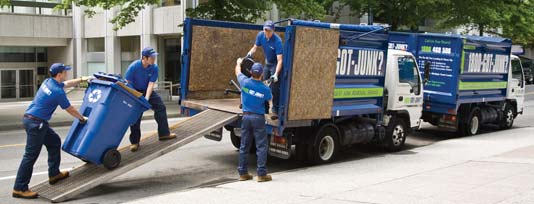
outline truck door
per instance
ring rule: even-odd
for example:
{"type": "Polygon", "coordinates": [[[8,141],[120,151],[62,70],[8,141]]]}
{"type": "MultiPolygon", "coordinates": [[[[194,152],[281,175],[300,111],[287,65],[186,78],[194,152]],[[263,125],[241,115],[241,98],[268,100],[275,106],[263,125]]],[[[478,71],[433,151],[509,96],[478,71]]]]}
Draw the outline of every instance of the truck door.
{"type": "Polygon", "coordinates": [[[398,70],[396,74],[398,78],[397,83],[394,88],[390,92],[393,97],[389,101],[393,103],[392,109],[397,110],[404,110],[408,111],[410,118],[410,126],[413,127],[419,126],[422,110],[423,99],[422,96],[422,86],[421,79],[418,67],[416,61],[413,56],[409,55],[395,55],[396,59],[396,63],[398,70]]]}
{"type": "Polygon", "coordinates": [[[511,62],[511,73],[509,76],[509,85],[508,94],[510,99],[515,99],[517,103],[517,111],[518,113],[523,112],[525,93],[525,86],[524,75],[522,65],[519,58],[513,56],[511,62]]]}

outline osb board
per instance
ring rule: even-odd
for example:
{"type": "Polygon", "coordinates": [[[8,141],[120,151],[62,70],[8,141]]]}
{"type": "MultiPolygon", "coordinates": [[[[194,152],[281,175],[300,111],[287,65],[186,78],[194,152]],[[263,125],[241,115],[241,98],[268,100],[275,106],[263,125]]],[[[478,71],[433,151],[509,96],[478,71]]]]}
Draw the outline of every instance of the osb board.
{"type": "MultiPolygon", "coordinates": [[[[189,85],[189,93],[188,98],[193,99],[205,99],[236,98],[240,95],[232,94],[224,95],[223,93],[226,88],[235,89],[228,83],[232,79],[237,82],[235,75],[235,65],[237,57],[244,57],[254,44],[259,30],[255,30],[215,27],[198,26],[193,26],[191,55],[190,62],[189,85]]],[[[259,48],[254,55],[255,61],[264,63],[263,49],[259,48]]],[[[282,38],[281,33],[278,33],[282,38]]]]}
{"type": "Polygon", "coordinates": [[[330,118],[332,109],[335,83],[335,75],[339,38],[339,31],[326,29],[303,27],[297,27],[293,57],[290,95],[288,111],[288,120],[302,120],[313,119],[330,118]]]}

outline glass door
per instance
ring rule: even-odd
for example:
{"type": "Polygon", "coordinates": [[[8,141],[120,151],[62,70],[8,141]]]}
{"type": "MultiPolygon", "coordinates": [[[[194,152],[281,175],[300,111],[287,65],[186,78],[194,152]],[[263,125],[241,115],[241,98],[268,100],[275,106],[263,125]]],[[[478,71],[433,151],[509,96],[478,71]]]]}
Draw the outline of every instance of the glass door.
{"type": "Polygon", "coordinates": [[[17,71],[15,70],[1,70],[0,73],[0,99],[16,99],[17,97],[17,71]]]}
{"type": "Polygon", "coordinates": [[[19,77],[18,78],[18,86],[19,94],[18,98],[30,98],[34,97],[35,90],[34,89],[35,85],[34,81],[34,70],[32,69],[24,69],[22,70],[18,70],[19,77]]]}
{"type": "Polygon", "coordinates": [[[35,82],[34,69],[2,69],[0,72],[0,99],[5,100],[21,99],[30,98],[34,97],[35,91],[35,82]]]}

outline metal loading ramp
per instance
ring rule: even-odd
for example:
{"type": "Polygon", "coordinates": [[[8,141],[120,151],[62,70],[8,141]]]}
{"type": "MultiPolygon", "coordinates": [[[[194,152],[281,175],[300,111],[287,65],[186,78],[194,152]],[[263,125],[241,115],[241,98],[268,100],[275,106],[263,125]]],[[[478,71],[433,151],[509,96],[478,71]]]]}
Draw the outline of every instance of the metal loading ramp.
{"type": "Polygon", "coordinates": [[[238,119],[238,114],[208,109],[190,118],[174,124],[169,129],[178,136],[175,140],[159,141],[157,137],[157,133],[154,133],[140,141],[141,147],[137,152],[131,152],[128,147],[119,149],[122,159],[120,166],[112,170],[107,170],[104,166],[87,163],[75,168],[70,171],[70,177],[50,186],[47,180],[29,188],[38,193],[40,197],[46,198],[52,202],[62,202],[73,198],[78,195],[129,171],[191,142],[238,119]]]}

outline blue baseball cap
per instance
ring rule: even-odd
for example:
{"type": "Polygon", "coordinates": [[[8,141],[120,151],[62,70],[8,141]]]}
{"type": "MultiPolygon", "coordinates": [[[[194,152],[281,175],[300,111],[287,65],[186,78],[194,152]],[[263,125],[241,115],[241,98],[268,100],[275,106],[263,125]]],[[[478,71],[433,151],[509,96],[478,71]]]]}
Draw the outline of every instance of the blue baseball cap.
{"type": "Polygon", "coordinates": [[[265,22],[263,28],[264,29],[270,30],[274,30],[275,29],[275,25],[274,25],[273,21],[269,20],[265,22]]]}
{"type": "Polygon", "coordinates": [[[71,67],[69,66],[67,66],[62,63],[56,63],[52,64],[49,70],[50,73],[52,74],[56,74],[61,72],[65,70],[66,71],[71,70],[71,67]]]}
{"type": "Polygon", "coordinates": [[[251,68],[250,71],[252,75],[258,76],[262,74],[263,72],[263,65],[259,63],[254,63],[251,68]]]}
{"type": "Polygon", "coordinates": [[[142,52],[142,56],[149,57],[155,57],[159,54],[151,47],[147,47],[143,49],[142,52]]]}

